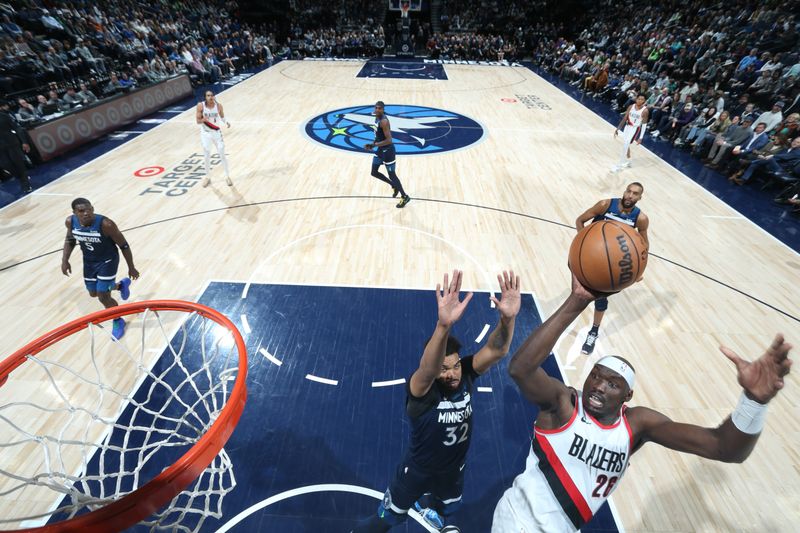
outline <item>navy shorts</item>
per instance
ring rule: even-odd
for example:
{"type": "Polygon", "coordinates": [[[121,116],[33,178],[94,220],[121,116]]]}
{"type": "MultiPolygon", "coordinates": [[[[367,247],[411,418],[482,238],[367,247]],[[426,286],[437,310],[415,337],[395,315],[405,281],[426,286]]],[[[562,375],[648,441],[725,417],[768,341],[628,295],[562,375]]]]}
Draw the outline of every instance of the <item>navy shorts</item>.
{"type": "Polygon", "coordinates": [[[394,169],[396,157],[396,151],[394,145],[390,145],[385,147],[380,147],[377,151],[372,161],[373,166],[379,166],[382,164],[386,165],[387,169],[393,171],[394,169]]]}
{"type": "Polygon", "coordinates": [[[111,292],[116,286],[115,279],[119,262],[119,255],[100,262],[96,262],[90,263],[84,262],[84,280],[87,290],[91,293],[111,292]]]}
{"type": "Polygon", "coordinates": [[[455,506],[461,502],[464,482],[464,471],[465,465],[453,470],[444,472],[429,472],[419,467],[406,458],[400,463],[384,497],[384,507],[388,508],[397,513],[406,513],[408,509],[413,508],[415,502],[425,494],[430,493],[433,499],[444,506],[455,506]]]}

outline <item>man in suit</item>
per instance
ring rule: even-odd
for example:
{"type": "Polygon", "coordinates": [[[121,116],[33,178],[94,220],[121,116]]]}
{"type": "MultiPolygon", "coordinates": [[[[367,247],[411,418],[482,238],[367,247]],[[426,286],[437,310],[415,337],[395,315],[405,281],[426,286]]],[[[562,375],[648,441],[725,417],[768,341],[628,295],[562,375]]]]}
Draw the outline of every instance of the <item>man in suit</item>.
{"type": "Polygon", "coordinates": [[[4,96],[0,96],[0,168],[6,169],[19,180],[23,193],[30,193],[32,189],[28,176],[24,153],[30,152],[30,147],[27,143],[26,135],[23,129],[11,115],[8,104],[4,96]]]}
{"type": "Polygon", "coordinates": [[[767,156],[759,156],[759,159],[753,161],[741,177],[733,180],[737,185],[741,185],[748,181],[752,176],[754,172],[764,169],[775,172],[793,172],[795,169],[800,170],[800,137],[796,137],[792,142],[789,148],[776,154],[767,156]]]}

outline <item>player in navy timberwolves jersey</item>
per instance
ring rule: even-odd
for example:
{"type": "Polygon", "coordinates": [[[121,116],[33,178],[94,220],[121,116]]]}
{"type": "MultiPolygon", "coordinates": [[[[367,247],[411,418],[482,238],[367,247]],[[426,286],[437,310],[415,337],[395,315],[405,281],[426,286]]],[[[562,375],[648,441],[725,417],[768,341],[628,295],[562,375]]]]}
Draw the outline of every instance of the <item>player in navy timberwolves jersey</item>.
{"type": "MultiPolygon", "coordinates": [[[[84,283],[91,297],[97,297],[106,308],[119,305],[111,296],[111,290],[119,290],[123,300],[127,300],[130,294],[129,286],[132,280],[139,278],[139,273],[135,268],[130,247],[115,223],[102,215],[94,213],[93,207],[87,199],[77,198],[72,203],[73,214],[66,219],[65,223],[67,230],[62,259],[62,273],[68,277],[71,273],[70,256],[77,243],[81,247],[84,261],[84,283]],[[115,280],[119,259],[118,247],[122,252],[128,267],[129,278],[122,279],[118,284],[115,280]]],[[[122,317],[114,320],[112,331],[114,338],[119,339],[124,335],[125,323],[122,317]]]]}
{"type": "MultiPolygon", "coordinates": [[[[649,219],[636,205],[643,195],[643,185],[638,182],[633,182],[627,186],[622,198],[617,198],[602,200],[579,216],[576,220],[576,228],[579,233],[587,221],[611,220],[636,228],[648,247],[649,245],[647,230],[649,223],[649,219]]],[[[593,352],[599,332],[599,328],[604,314],[608,307],[608,298],[600,298],[595,301],[595,308],[593,325],[588,334],[581,351],[587,355],[593,352]]]]}
{"type": "Polygon", "coordinates": [[[373,148],[377,148],[372,165],[372,176],[390,185],[394,190],[393,196],[401,195],[401,201],[395,206],[402,209],[411,199],[405,192],[401,183],[395,172],[396,162],[396,153],[391,134],[391,130],[389,121],[384,112],[384,104],[381,100],[375,103],[374,113],[375,111],[376,135],[375,142],[366,144],[365,149],[371,152],[373,148]],[[384,176],[379,170],[381,164],[385,165],[389,177],[384,176]]]}
{"type": "Polygon", "coordinates": [[[412,375],[407,386],[406,413],[411,423],[411,443],[375,515],[363,521],[354,529],[353,533],[384,532],[406,520],[409,508],[416,507],[431,526],[442,530],[445,518],[461,505],[465,463],[473,428],[472,399],[474,382],[507,354],[512,340],[516,316],[520,309],[519,277],[511,271],[498,276],[501,292],[501,299],[492,298],[500,315],[499,323],[490,335],[486,345],[473,355],[459,358],[460,343],[450,335],[451,328],[461,317],[472,296],[468,293],[463,301],[458,301],[463,272],[454,271],[450,283],[445,273],[443,288],[437,284],[438,319],[435,330],[425,347],[418,369],[412,375]],[[419,501],[426,494],[425,501],[419,501]]]}

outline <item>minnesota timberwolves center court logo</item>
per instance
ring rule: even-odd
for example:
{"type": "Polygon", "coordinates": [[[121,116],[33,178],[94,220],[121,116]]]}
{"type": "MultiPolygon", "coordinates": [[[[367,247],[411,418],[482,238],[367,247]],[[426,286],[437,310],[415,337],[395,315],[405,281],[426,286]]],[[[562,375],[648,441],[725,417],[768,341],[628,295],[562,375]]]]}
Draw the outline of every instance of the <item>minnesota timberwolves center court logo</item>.
{"type": "MultiPolygon", "coordinates": [[[[428,107],[405,105],[387,105],[384,110],[390,121],[392,138],[398,155],[410,155],[433,154],[465,148],[481,140],[485,132],[480,124],[472,119],[454,112],[428,107]]],[[[327,146],[344,150],[363,153],[365,144],[374,142],[376,129],[375,118],[373,114],[374,106],[372,104],[334,110],[315,117],[308,121],[304,129],[308,137],[327,146]]]]}

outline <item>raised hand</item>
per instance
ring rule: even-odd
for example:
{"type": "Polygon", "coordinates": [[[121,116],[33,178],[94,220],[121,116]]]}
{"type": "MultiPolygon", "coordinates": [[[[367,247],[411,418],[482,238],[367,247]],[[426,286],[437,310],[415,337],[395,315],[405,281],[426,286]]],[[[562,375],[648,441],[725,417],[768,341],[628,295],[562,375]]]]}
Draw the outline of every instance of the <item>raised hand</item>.
{"type": "Polygon", "coordinates": [[[753,399],[761,403],[768,403],[784,386],[784,377],[789,373],[792,361],[788,356],[792,346],[785,341],[782,335],[778,334],[762,356],[753,362],[746,361],[732,350],[724,346],[720,347],[721,352],[737,366],[738,382],[753,399]]]}
{"type": "Polygon", "coordinates": [[[461,288],[463,272],[459,270],[454,270],[451,282],[445,272],[443,285],[437,284],[436,289],[436,294],[438,309],[438,318],[440,323],[448,328],[460,319],[462,315],[473,295],[472,291],[466,295],[463,301],[459,301],[459,293],[461,288]]]}
{"type": "Polygon", "coordinates": [[[501,296],[499,300],[493,295],[490,298],[494,303],[502,318],[509,319],[515,317],[519,312],[521,304],[520,285],[520,281],[519,276],[515,276],[513,270],[507,272],[503,271],[502,276],[498,274],[497,278],[500,286],[501,296]]]}

